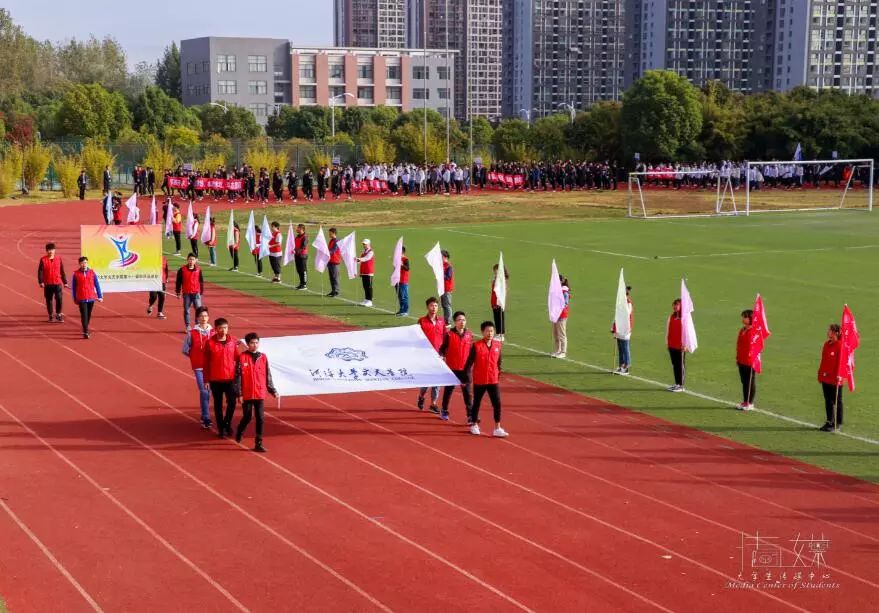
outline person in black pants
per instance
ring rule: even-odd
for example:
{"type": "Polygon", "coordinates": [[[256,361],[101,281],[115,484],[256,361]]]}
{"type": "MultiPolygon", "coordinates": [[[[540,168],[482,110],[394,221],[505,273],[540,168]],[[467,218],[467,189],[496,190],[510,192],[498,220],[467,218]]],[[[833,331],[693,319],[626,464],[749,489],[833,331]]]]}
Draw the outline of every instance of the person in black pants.
{"type": "Polygon", "coordinates": [[[215,418],[219,438],[232,435],[231,424],[237,400],[237,394],[235,388],[235,381],[237,357],[237,342],[229,333],[229,322],[222,317],[214,321],[215,334],[205,344],[205,357],[204,366],[205,388],[210,390],[213,396],[215,418]],[[223,412],[223,402],[225,398],[226,407],[225,416],[223,412]]]}
{"type": "Polygon", "coordinates": [[[841,427],[843,423],[843,384],[848,380],[839,375],[840,353],[842,349],[841,336],[841,327],[837,324],[831,324],[828,329],[827,340],[823,345],[821,359],[818,372],[818,380],[821,384],[825,405],[826,423],[819,429],[829,433],[841,427]]]}
{"type": "Polygon", "coordinates": [[[240,354],[237,361],[235,387],[237,394],[242,398],[242,417],[236,430],[235,441],[240,443],[254,413],[256,418],[256,434],[254,451],[263,453],[267,452],[263,445],[264,403],[267,392],[277,399],[278,395],[273,385],[271,374],[266,356],[258,351],[260,338],[256,333],[248,333],[244,340],[247,346],[247,350],[240,354]]]}
{"type": "Polygon", "coordinates": [[[77,179],[77,184],[79,191],[79,200],[85,200],[85,194],[88,182],[86,172],[85,170],[81,170],[81,172],[77,179]]]}
{"type": "Polygon", "coordinates": [[[294,289],[301,290],[307,290],[307,272],[308,250],[307,233],[306,235],[305,225],[300,223],[296,226],[294,245],[294,258],[295,266],[299,279],[299,285],[294,289]]]}
{"type": "Polygon", "coordinates": [[[480,327],[484,338],[473,343],[464,371],[468,371],[472,367],[472,377],[474,397],[470,415],[470,433],[474,435],[480,435],[479,418],[480,405],[484,395],[488,394],[493,408],[495,425],[493,436],[505,439],[509,434],[501,427],[501,402],[499,384],[499,378],[502,362],[501,357],[502,343],[493,338],[495,330],[493,323],[485,320],[480,327]]]}
{"type": "Polygon", "coordinates": [[[685,353],[683,345],[683,333],[681,313],[681,300],[676,298],[673,302],[673,311],[668,320],[667,325],[667,346],[673,369],[675,384],[667,389],[671,392],[684,392],[684,386],[685,358],[685,353]]]}
{"type": "MultiPolygon", "coordinates": [[[[498,264],[493,265],[493,278],[491,288],[491,305],[497,338],[501,341],[504,341],[505,329],[505,315],[504,308],[499,304],[497,295],[495,291],[495,284],[498,272],[498,264]]],[[[504,278],[508,283],[509,275],[505,265],[504,270],[504,278]]]]}
{"type": "Polygon", "coordinates": [[[327,266],[328,274],[331,286],[331,290],[327,297],[336,297],[339,293],[339,266],[341,262],[341,252],[338,244],[337,233],[337,229],[333,226],[329,231],[328,249],[330,256],[327,266]]]}
{"type": "MultiPolygon", "coordinates": [[[[470,386],[470,377],[466,368],[473,342],[473,335],[466,327],[466,315],[462,310],[453,314],[454,326],[445,337],[439,351],[449,368],[459,380],[464,402],[467,420],[471,421],[472,396],[470,386]]],[[[440,416],[444,421],[449,419],[449,406],[452,395],[456,386],[451,385],[444,388],[440,416]]]]}
{"type": "Polygon", "coordinates": [[[153,305],[158,301],[158,311],[157,318],[162,320],[166,318],[164,314],[164,309],[166,290],[166,286],[169,275],[168,260],[163,255],[162,260],[162,278],[161,291],[151,291],[149,294],[147,314],[151,316],[153,309],[153,305]]]}
{"type": "Polygon", "coordinates": [[[741,312],[741,316],[743,325],[738,334],[736,350],[736,359],[741,381],[743,401],[735,408],[745,411],[752,410],[756,392],[756,374],[750,353],[751,345],[753,310],[749,309],[741,312]]]}

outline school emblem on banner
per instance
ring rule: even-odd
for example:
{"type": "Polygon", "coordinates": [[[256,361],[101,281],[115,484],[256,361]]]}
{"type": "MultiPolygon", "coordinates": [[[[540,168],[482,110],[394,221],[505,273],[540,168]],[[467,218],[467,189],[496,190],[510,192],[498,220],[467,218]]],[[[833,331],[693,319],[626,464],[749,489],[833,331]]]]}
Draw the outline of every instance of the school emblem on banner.
{"type": "Polygon", "coordinates": [[[333,358],[345,361],[364,361],[368,357],[365,351],[344,347],[346,348],[332,348],[326,355],[326,357],[333,359],[333,358]]]}
{"type": "Polygon", "coordinates": [[[89,264],[97,275],[104,293],[125,292],[158,291],[162,290],[162,226],[134,224],[124,226],[84,225],[80,227],[81,253],[89,258],[89,264]]]}

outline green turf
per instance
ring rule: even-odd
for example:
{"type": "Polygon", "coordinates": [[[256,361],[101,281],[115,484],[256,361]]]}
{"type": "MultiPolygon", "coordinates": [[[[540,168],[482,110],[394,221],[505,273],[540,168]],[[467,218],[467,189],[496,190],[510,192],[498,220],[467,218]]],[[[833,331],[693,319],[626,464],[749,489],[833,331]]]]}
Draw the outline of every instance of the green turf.
{"type": "MultiPolygon", "coordinates": [[[[857,316],[863,344],[857,355],[858,391],[846,397],[845,433],[879,441],[878,388],[874,382],[879,360],[876,313],[879,306],[875,259],[879,251],[879,216],[858,212],[794,213],[732,218],[636,220],[622,218],[527,222],[505,222],[453,225],[411,227],[357,228],[358,240],[370,237],[377,255],[375,306],[394,311],[397,302],[389,281],[393,244],[403,235],[413,267],[410,291],[413,315],[420,315],[424,299],[436,292],[423,256],[437,240],[451,252],[457,278],[453,306],[467,311],[471,327],[490,317],[489,292],[491,269],[501,249],[510,272],[506,369],[650,414],[871,481],[879,481],[879,445],[830,434],[756,412],[745,415],[724,405],[690,395],[670,394],[656,385],[602,373],[586,364],[608,369],[613,365],[614,346],[610,332],[619,267],[625,268],[627,282],[634,286],[635,324],[632,346],[633,374],[669,385],[672,374],[665,346],[665,322],[684,275],[693,297],[700,347],[688,361],[687,389],[732,402],[740,401],[740,386],[734,359],[740,311],[752,306],[756,292],[763,294],[772,333],[764,353],[764,373],[758,380],[757,406],[805,422],[823,424],[823,402],[815,374],[828,323],[838,321],[845,301],[857,316]],[[572,286],[568,361],[558,361],[526,349],[551,352],[551,331],[546,312],[546,293],[552,257],[572,286]]],[[[207,280],[312,312],[364,326],[389,326],[404,323],[391,315],[271,284],[248,275],[227,272],[229,255],[220,249],[220,267],[207,270],[207,280]]],[[[342,296],[357,300],[363,298],[358,280],[343,280],[342,296]]],[[[311,269],[310,290],[328,291],[328,285],[311,269]]],[[[256,270],[249,254],[241,260],[243,273],[256,270]]],[[[293,208],[277,215],[285,228],[293,208]]],[[[284,273],[285,282],[293,282],[292,264],[284,273]]],[[[335,221],[325,209],[320,212],[326,224],[335,221]]]]}

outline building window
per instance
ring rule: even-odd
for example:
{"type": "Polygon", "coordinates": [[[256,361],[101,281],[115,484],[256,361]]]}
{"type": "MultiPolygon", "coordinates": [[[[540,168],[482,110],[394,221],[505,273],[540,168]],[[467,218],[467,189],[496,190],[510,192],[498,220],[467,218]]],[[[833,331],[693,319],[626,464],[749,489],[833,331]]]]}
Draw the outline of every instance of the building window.
{"type": "Polygon", "coordinates": [[[398,65],[388,65],[386,68],[386,76],[388,80],[401,80],[402,74],[402,67],[398,65]]]}
{"type": "Polygon", "coordinates": [[[315,65],[311,63],[301,63],[299,67],[299,75],[300,79],[305,80],[313,81],[315,78],[315,65]]]}
{"type": "Polygon", "coordinates": [[[344,64],[330,64],[329,67],[329,79],[344,80],[345,76],[344,64]]]}
{"type": "MultiPolygon", "coordinates": [[[[329,97],[336,97],[341,98],[345,94],[346,90],[345,86],[329,86],[329,97]]],[[[339,98],[336,103],[344,104],[339,98]]]]}
{"type": "Polygon", "coordinates": [[[439,80],[446,80],[450,78],[450,71],[449,67],[443,66],[437,66],[437,73],[439,80]]]}
{"type": "Polygon", "coordinates": [[[299,90],[300,98],[304,100],[316,100],[316,86],[312,85],[300,85],[299,90]]]}
{"type": "Polygon", "coordinates": [[[449,97],[449,89],[447,88],[440,88],[436,91],[438,91],[438,98],[444,100],[448,99],[449,97]]]}
{"type": "Polygon", "coordinates": [[[402,88],[398,86],[391,87],[386,87],[386,95],[388,103],[400,103],[402,100],[402,88]]]}
{"type": "Polygon", "coordinates": [[[372,64],[361,64],[357,66],[358,74],[358,79],[370,79],[370,80],[374,78],[374,69],[372,64]]]}
{"type": "Polygon", "coordinates": [[[429,93],[430,89],[420,88],[414,88],[413,91],[413,96],[412,96],[414,100],[426,100],[430,98],[429,93]]]}
{"type": "Polygon", "coordinates": [[[268,103],[252,103],[248,105],[249,110],[257,117],[263,117],[267,116],[268,112],[268,103]]]}
{"type": "Polygon", "coordinates": [[[209,62],[208,60],[204,60],[202,63],[202,70],[204,73],[208,73],[210,69],[209,62]]]}
{"type": "Polygon", "coordinates": [[[267,94],[267,81],[249,81],[248,88],[250,95],[263,95],[267,94]]]}
{"type": "Polygon", "coordinates": [[[186,64],[186,74],[193,74],[192,69],[192,63],[188,62],[186,64]]]}
{"type": "Polygon", "coordinates": [[[267,60],[266,56],[262,55],[248,55],[248,68],[250,72],[267,72],[267,60]]]}
{"type": "Polygon", "coordinates": [[[357,88],[357,95],[358,99],[368,102],[373,102],[373,87],[367,87],[361,86],[357,88]]]}
{"type": "Polygon", "coordinates": [[[430,78],[430,70],[428,66],[413,66],[413,76],[412,78],[417,80],[428,79],[430,78]]]}
{"type": "Polygon", "coordinates": [[[232,55],[217,55],[217,72],[236,72],[236,56],[232,55]]]}
{"type": "Polygon", "coordinates": [[[237,94],[237,81],[233,80],[218,80],[218,94],[237,94]]]}

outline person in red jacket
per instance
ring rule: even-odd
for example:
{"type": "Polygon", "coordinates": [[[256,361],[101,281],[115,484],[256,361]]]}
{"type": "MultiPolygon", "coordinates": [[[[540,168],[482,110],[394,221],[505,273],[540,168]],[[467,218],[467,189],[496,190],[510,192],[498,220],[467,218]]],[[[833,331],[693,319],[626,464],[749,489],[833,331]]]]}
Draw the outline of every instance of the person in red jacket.
{"type": "Polygon", "coordinates": [[[269,259],[273,274],[272,283],[281,283],[281,273],[283,250],[283,236],[280,229],[280,224],[277,222],[271,222],[271,236],[269,242],[269,259]]]}
{"type": "Polygon", "coordinates": [[[95,301],[103,302],[102,292],[98,278],[95,272],[89,268],[88,258],[84,256],[78,259],[79,269],[73,275],[71,288],[74,302],[78,305],[80,313],[83,335],[85,339],[91,338],[89,326],[95,301]]]}
{"type": "Polygon", "coordinates": [[[217,243],[216,220],[215,216],[209,219],[209,237],[205,244],[208,247],[209,251],[210,266],[216,266],[216,249],[217,243]]]}
{"type": "Polygon", "coordinates": [[[820,431],[831,432],[843,426],[843,385],[849,380],[839,374],[841,346],[841,328],[839,324],[830,324],[827,333],[827,341],[823,344],[821,359],[818,371],[818,380],[821,384],[825,403],[826,420],[824,425],[820,427],[820,431]]]}
{"type": "Polygon", "coordinates": [[[204,345],[204,389],[210,389],[214,403],[214,413],[219,438],[232,435],[231,424],[235,409],[237,396],[234,385],[235,381],[237,357],[237,342],[229,333],[229,322],[223,318],[217,318],[214,323],[215,332],[204,345]],[[223,401],[224,397],[226,402],[226,410],[223,414],[223,401]]]}
{"type": "Polygon", "coordinates": [[[161,291],[153,291],[149,292],[149,299],[147,313],[150,316],[153,310],[153,305],[158,301],[158,311],[157,318],[163,320],[167,317],[163,314],[166,294],[166,286],[169,276],[169,269],[167,260],[163,255],[162,260],[162,272],[161,291]]]}
{"type": "Polygon", "coordinates": [[[454,289],[454,269],[450,262],[450,253],[446,250],[441,251],[443,266],[443,276],[444,292],[441,297],[441,301],[443,312],[443,316],[447,326],[451,326],[452,322],[452,296],[454,289]]]}
{"type": "Polygon", "coordinates": [[[258,275],[262,275],[263,269],[262,260],[260,256],[261,245],[262,239],[262,231],[260,226],[255,226],[255,247],[250,251],[254,257],[258,275]]]}
{"type": "Polygon", "coordinates": [[[178,203],[172,203],[172,231],[175,242],[175,255],[181,255],[181,238],[183,221],[182,214],[178,203]]]}
{"type": "Polygon", "coordinates": [[[295,266],[299,279],[299,285],[294,289],[301,290],[307,290],[307,272],[308,250],[308,243],[305,225],[300,223],[296,226],[294,242],[294,260],[295,266]]]}
{"type": "Polygon", "coordinates": [[[399,281],[396,287],[399,304],[399,310],[395,315],[399,317],[404,317],[408,316],[409,304],[409,290],[410,268],[410,263],[409,259],[406,255],[406,248],[402,245],[402,250],[399,281]]]}
{"type": "Polygon", "coordinates": [[[244,338],[248,349],[239,355],[236,367],[236,382],[235,386],[242,400],[242,410],[243,414],[236,431],[235,438],[236,442],[240,443],[244,433],[251,420],[253,412],[256,417],[256,431],[254,452],[266,453],[263,443],[264,409],[264,402],[267,392],[274,397],[278,396],[273,384],[267,357],[258,351],[260,337],[255,333],[249,333],[244,338]]]}
{"type": "Polygon", "coordinates": [[[240,237],[240,229],[238,223],[234,221],[233,228],[233,243],[229,247],[229,251],[232,264],[230,271],[239,271],[239,259],[240,237]]]}
{"type": "Polygon", "coordinates": [[[204,306],[196,308],[196,324],[190,332],[185,337],[182,350],[183,354],[189,357],[199,393],[200,412],[203,429],[208,429],[212,426],[209,408],[210,400],[210,392],[205,384],[204,373],[205,345],[213,334],[208,308],[204,306]]]}
{"type": "Polygon", "coordinates": [[[363,251],[360,256],[356,260],[359,264],[359,274],[361,278],[365,296],[365,299],[359,305],[372,308],[373,288],[373,282],[375,262],[374,252],[371,247],[370,239],[365,239],[362,241],[363,251]]]}
{"type": "Polygon", "coordinates": [[[501,371],[502,355],[502,342],[494,340],[495,329],[493,323],[485,320],[480,327],[483,337],[478,341],[474,342],[464,370],[473,369],[471,374],[474,394],[470,417],[470,433],[474,435],[480,435],[479,421],[479,412],[481,401],[487,393],[493,408],[495,425],[493,436],[503,438],[509,435],[501,426],[501,404],[499,384],[499,376],[501,371]]]}
{"type": "MultiPolygon", "coordinates": [[[[426,300],[427,314],[419,319],[418,322],[427,339],[438,353],[444,343],[447,331],[445,322],[442,318],[438,317],[439,303],[435,297],[431,297],[426,300]]],[[[441,414],[437,404],[439,396],[439,387],[431,387],[431,402],[429,410],[436,414],[441,414]]],[[[424,400],[428,387],[420,388],[417,400],[417,406],[419,410],[423,410],[424,406],[424,400]]]]}
{"type": "Polygon", "coordinates": [[[337,229],[333,227],[329,229],[328,251],[330,255],[327,267],[331,286],[331,290],[327,297],[335,297],[339,295],[339,266],[342,260],[342,256],[337,237],[337,229]]]}
{"type": "Polygon", "coordinates": [[[753,310],[748,309],[741,312],[742,327],[739,331],[736,344],[736,360],[742,386],[743,401],[735,408],[745,411],[753,410],[756,391],[756,374],[750,354],[753,310]]]}
{"type": "MultiPolygon", "coordinates": [[[[466,327],[466,315],[462,310],[453,314],[454,325],[446,335],[440,351],[448,367],[459,379],[465,406],[467,421],[471,422],[471,415],[472,399],[470,387],[470,378],[468,372],[465,368],[473,343],[472,333],[466,327]]],[[[442,406],[440,418],[444,420],[449,420],[449,405],[455,386],[446,386],[443,391],[442,406]]]]}
{"type": "Polygon", "coordinates": [[[67,287],[68,283],[62,260],[56,253],[56,244],[50,242],[45,245],[46,255],[41,257],[38,266],[38,285],[43,288],[45,302],[48,315],[48,322],[64,322],[64,317],[62,310],[63,287],[67,287]]]}
{"type": "Polygon", "coordinates": [[[193,253],[189,253],[187,257],[187,262],[185,266],[180,268],[177,273],[175,287],[175,293],[177,297],[183,296],[183,314],[186,334],[191,331],[190,319],[190,308],[196,309],[202,305],[202,296],[204,292],[204,283],[202,271],[198,265],[197,256],[193,253]]]}
{"type": "Polygon", "coordinates": [[[683,344],[683,339],[681,307],[681,300],[676,298],[673,302],[673,311],[670,315],[667,322],[667,345],[673,369],[675,384],[669,387],[667,391],[674,392],[684,392],[685,354],[683,344]]]}

